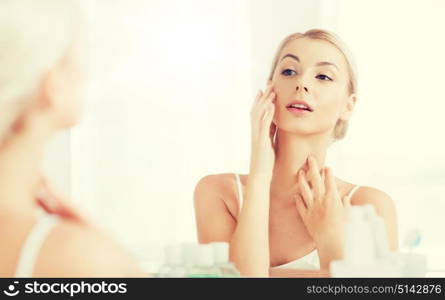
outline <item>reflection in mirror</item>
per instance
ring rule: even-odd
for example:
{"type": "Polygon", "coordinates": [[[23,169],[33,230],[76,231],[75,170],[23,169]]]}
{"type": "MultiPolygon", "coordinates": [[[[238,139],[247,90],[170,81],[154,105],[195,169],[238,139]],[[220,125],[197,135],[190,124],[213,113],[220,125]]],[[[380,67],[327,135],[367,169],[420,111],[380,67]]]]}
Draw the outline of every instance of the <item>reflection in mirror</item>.
{"type": "MultiPolygon", "coordinates": [[[[432,1],[406,3],[399,1],[389,3],[375,2],[374,6],[352,1],[306,1],[284,0],[279,7],[274,2],[258,0],[211,2],[202,0],[182,1],[117,1],[111,3],[100,1],[87,1],[89,33],[89,84],[84,116],[80,123],[53,143],[47,156],[47,168],[51,176],[76,203],[103,226],[111,230],[113,236],[133,252],[146,269],[156,272],[164,260],[164,245],[197,242],[196,217],[192,200],[197,182],[207,174],[227,174],[231,199],[235,204],[239,194],[234,174],[240,174],[240,186],[246,191],[250,160],[251,128],[250,113],[256,90],[265,90],[271,61],[282,38],[293,31],[304,32],[311,28],[329,29],[346,40],[359,66],[357,95],[346,137],[333,143],[320,165],[330,165],[343,195],[353,190],[346,182],[360,186],[353,199],[367,186],[383,191],[394,201],[397,213],[399,252],[409,252],[403,241],[411,229],[417,229],[421,236],[420,244],[410,251],[427,255],[429,277],[445,269],[442,253],[445,246],[440,236],[442,218],[434,218],[443,208],[443,145],[436,140],[441,136],[443,103],[440,89],[443,45],[437,41],[441,20],[442,4],[432,1]],[[414,25],[411,19],[417,19],[420,7],[427,17],[414,25]],[[405,14],[394,23],[394,13],[402,7],[405,14]],[[419,99],[428,109],[419,113],[419,99]],[[379,15],[378,24],[372,17],[379,15]],[[419,63],[412,64],[414,56],[419,63]]],[[[285,89],[287,81],[309,70],[308,59],[295,53],[300,63],[290,56],[281,61],[289,70],[281,70],[288,79],[273,82],[285,89]]],[[[271,265],[276,266],[311,252],[315,245],[306,240],[305,247],[290,255],[278,254],[271,265]]],[[[324,72],[317,80],[327,79],[326,90],[337,69],[325,64],[317,67],[324,72]]],[[[226,207],[233,213],[232,220],[237,217],[236,207],[226,207]]],[[[332,119],[323,119],[323,125],[332,124],[332,119]]],[[[253,251],[262,259],[265,254],[253,251]]],[[[297,210],[288,211],[298,217],[297,210]]],[[[275,274],[283,269],[272,269],[275,274]]],[[[274,230],[287,230],[276,226],[274,230]]],[[[298,88],[304,92],[304,85],[298,88]]]]}

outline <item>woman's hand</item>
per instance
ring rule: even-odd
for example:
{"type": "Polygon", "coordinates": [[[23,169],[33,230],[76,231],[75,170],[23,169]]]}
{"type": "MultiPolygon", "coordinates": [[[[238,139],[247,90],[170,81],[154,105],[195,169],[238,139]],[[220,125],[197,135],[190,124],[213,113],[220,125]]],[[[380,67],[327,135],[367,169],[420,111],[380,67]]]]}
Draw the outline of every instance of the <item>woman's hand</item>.
{"type": "Polygon", "coordinates": [[[253,104],[251,111],[251,151],[250,174],[272,176],[272,174],[275,158],[273,140],[276,130],[276,126],[273,122],[273,119],[275,110],[275,106],[274,102],[276,95],[273,91],[273,88],[270,84],[264,92],[259,91],[253,104]]]}
{"type": "Polygon", "coordinates": [[[251,153],[250,168],[246,186],[245,197],[243,205],[239,207],[238,217],[235,224],[232,225],[235,229],[230,239],[230,254],[231,260],[235,262],[242,275],[250,277],[255,276],[269,277],[270,260],[269,225],[270,191],[270,187],[275,159],[274,149],[272,140],[276,130],[273,120],[275,109],[274,103],[275,95],[272,86],[268,86],[264,94],[259,91],[251,110],[251,153]]]}
{"type": "Polygon", "coordinates": [[[36,200],[38,205],[45,210],[48,214],[52,214],[60,216],[60,217],[84,224],[90,223],[84,213],[80,211],[77,207],[69,202],[65,196],[63,196],[45,176],[41,176],[40,182],[37,193],[36,200]]]}
{"type": "Polygon", "coordinates": [[[298,192],[295,198],[297,208],[308,231],[316,243],[322,264],[322,268],[327,268],[329,261],[333,259],[340,259],[343,257],[344,237],[344,227],[346,219],[346,212],[350,205],[350,199],[346,195],[342,200],[339,194],[333,174],[331,169],[326,167],[320,170],[314,158],[310,156],[308,158],[308,171],[300,170],[298,176],[298,192]]]}

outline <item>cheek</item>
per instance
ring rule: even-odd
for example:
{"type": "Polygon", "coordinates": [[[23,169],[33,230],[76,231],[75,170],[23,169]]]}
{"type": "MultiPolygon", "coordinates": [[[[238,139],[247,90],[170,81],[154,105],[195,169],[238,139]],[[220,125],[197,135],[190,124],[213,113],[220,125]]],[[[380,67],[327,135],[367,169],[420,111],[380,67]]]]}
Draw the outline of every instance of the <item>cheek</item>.
{"type": "Polygon", "coordinates": [[[317,108],[317,117],[320,123],[322,123],[326,126],[330,127],[335,125],[337,121],[340,117],[345,101],[344,97],[340,95],[332,94],[323,94],[319,95],[317,108]]]}
{"type": "Polygon", "coordinates": [[[317,106],[324,107],[329,107],[332,109],[336,108],[339,109],[345,102],[345,94],[344,90],[335,85],[321,85],[314,89],[313,92],[314,100],[317,104],[317,106]]]}
{"type": "Polygon", "coordinates": [[[277,81],[273,81],[274,91],[277,95],[276,100],[277,103],[281,103],[288,102],[291,98],[292,96],[295,92],[295,87],[293,83],[289,80],[275,80],[277,81]]]}

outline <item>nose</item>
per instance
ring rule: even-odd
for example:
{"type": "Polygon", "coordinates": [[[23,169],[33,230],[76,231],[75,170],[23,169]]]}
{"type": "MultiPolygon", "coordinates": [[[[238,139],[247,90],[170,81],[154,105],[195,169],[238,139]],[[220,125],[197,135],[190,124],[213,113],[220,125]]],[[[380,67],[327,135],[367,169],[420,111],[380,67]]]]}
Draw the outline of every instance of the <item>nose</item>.
{"type": "MultiPolygon", "coordinates": [[[[300,85],[297,85],[296,87],[296,91],[299,91],[300,87],[300,85]]],[[[306,93],[307,91],[308,93],[308,88],[306,87],[302,87],[306,93]]]]}

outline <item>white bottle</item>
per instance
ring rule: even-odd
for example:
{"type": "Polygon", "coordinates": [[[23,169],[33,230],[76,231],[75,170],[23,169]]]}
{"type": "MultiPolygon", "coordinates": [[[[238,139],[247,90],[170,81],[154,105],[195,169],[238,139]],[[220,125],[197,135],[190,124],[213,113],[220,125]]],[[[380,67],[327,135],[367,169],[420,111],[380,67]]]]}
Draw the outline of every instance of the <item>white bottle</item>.
{"type": "Polygon", "coordinates": [[[232,262],[229,261],[229,244],[225,242],[215,242],[211,243],[214,253],[214,257],[215,265],[220,271],[222,277],[241,277],[240,273],[232,262]]]}
{"type": "Polygon", "coordinates": [[[379,259],[383,259],[389,254],[389,250],[388,237],[385,224],[382,218],[379,216],[377,214],[374,206],[370,204],[362,206],[365,212],[367,220],[368,219],[372,226],[374,238],[376,249],[376,257],[379,259]]]}
{"type": "Polygon", "coordinates": [[[195,257],[196,249],[199,245],[195,243],[182,243],[181,245],[183,261],[184,268],[186,269],[186,274],[190,274],[191,270],[194,266],[195,262],[195,257]]]}
{"type": "Polygon", "coordinates": [[[166,245],[164,248],[164,252],[165,256],[164,263],[159,272],[158,277],[186,277],[186,270],[183,264],[183,260],[181,247],[177,245],[166,245]]]}
{"type": "Polygon", "coordinates": [[[349,211],[349,220],[346,224],[345,241],[345,264],[357,266],[366,266],[374,264],[376,259],[376,254],[374,236],[372,225],[365,217],[364,209],[359,206],[352,206],[349,211]]]}
{"type": "Polygon", "coordinates": [[[194,263],[188,271],[187,277],[200,278],[204,278],[221,277],[221,273],[220,273],[219,269],[214,266],[214,256],[213,249],[212,245],[208,244],[201,244],[194,248],[194,263]]]}
{"type": "Polygon", "coordinates": [[[330,272],[332,277],[400,277],[400,266],[395,259],[390,257],[389,252],[384,254],[388,245],[381,239],[386,237],[382,232],[386,232],[384,225],[378,218],[373,207],[363,206],[354,206],[350,208],[349,219],[346,225],[345,250],[344,260],[340,260],[332,261],[330,265],[330,272]],[[379,253],[383,257],[378,257],[379,253]]]}

